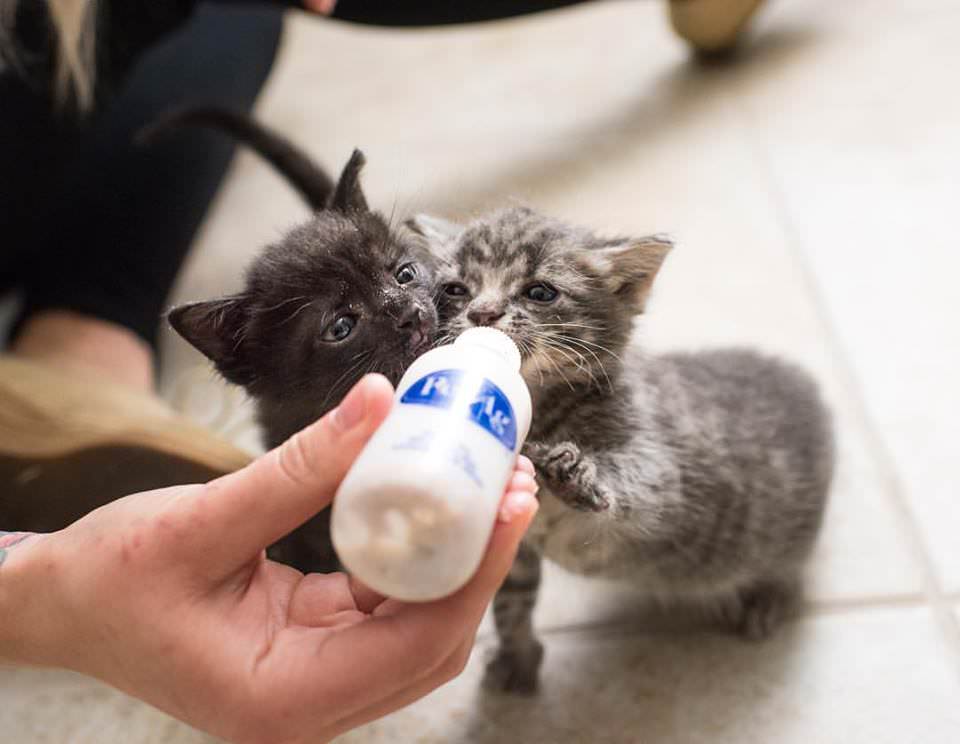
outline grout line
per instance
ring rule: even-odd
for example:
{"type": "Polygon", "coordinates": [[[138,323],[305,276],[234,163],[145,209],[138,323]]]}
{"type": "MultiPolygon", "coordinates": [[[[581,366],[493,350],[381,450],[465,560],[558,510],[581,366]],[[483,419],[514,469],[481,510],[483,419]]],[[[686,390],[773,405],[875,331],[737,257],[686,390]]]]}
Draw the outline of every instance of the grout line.
{"type": "Polygon", "coordinates": [[[825,344],[830,351],[839,379],[853,404],[852,409],[865,431],[871,450],[878,459],[878,467],[888,486],[881,490],[899,516],[908,545],[920,569],[925,594],[945,639],[956,654],[960,657],[960,622],[949,603],[950,596],[940,589],[937,570],[926,547],[920,527],[907,499],[901,477],[895,468],[890,450],[871,414],[856,373],[846,353],[837,328],[829,314],[828,307],[803,248],[803,241],[791,214],[783,187],[776,175],[766,147],[755,144],[762,134],[748,105],[741,97],[739,110],[746,127],[754,134],[745,138],[745,144],[757,158],[768,186],[775,218],[780,222],[787,247],[797,267],[799,275],[813,303],[815,312],[824,331],[825,344]]]}
{"type": "MultiPolygon", "coordinates": [[[[596,622],[577,622],[561,625],[537,627],[537,633],[543,636],[567,635],[600,631],[634,631],[642,635],[661,633],[674,634],[678,627],[685,632],[712,632],[722,630],[722,625],[710,621],[705,617],[685,616],[678,626],[670,627],[671,617],[654,613],[646,616],[639,614],[635,617],[596,622]]],[[[891,596],[843,601],[811,602],[803,604],[800,612],[789,618],[788,622],[797,622],[805,619],[891,609],[923,608],[929,606],[928,598],[917,594],[898,597],[891,596]]]]}
{"type": "Polygon", "coordinates": [[[868,598],[843,600],[811,601],[804,603],[801,617],[829,615],[840,614],[865,610],[908,608],[920,607],[929,605],[929,598],[920,594],[897,596],[880,596],[868,598]]]}
{"type": "MultiPolygon", "coordinates": [[[[801,605],[800,610],[791,620],[798,621],[806,619],[892,609],[912,609],[930,607],[932,603],[927,595],[914,593],[901,595],[881,595],[861,598],[816,600],[806,601],[801,605]]],[[[588,620],[556,625],[536,625],[536,632],[543,636],[588,633],[594,631],[610,631],[633,630],[645,636],[665,629],[661,625],[668,618],[652,611],[646,615],[641,608],[636,614],[615,619],[588,620]]],[[[719,627],[704,619],[699,622],[685,616],[688,625],[681,626],[691,632],[712,631],[719,627]]],[[[946,603],[960,602],[960,591],[941,595],[946,603]]],[[[496,638],[496,631],[486,629],[478,633],[478,638],[496,638]]]]}
{"type": "MultiPolygon", "coordinates": [[[[860,598],[816,600],[803,602],[798,613],[790,619],[795,621],[804,619],[890,609],[906,609],[928,607],[931,603],[926,595],[916,593],[900,595],[880,595],[860,598]]],[[[544,636],[583,633],[599,630],[625,630],[632,629],[646,635],[663,630],[662,624],[669,621],[671,616],[658,614],[655,608],[645,612],[641,606],[634,615],[624,615],[619,618],[591,620],[554,625],[536,625],[537,633],[544,636]]],[[[693,631],[711,631],[721,626],[710,623],[706,615],[698,621],[692,613],[682,618],[686,622],[680,626],[693,631]]],[[[485,629],[478,634],[478,638],[496,638],[496,631],[485,629]]],[[[943,596],[948,601],[960,600],[960,593],[943,596]]]]}
{"type": "MultiPolygon", "coordinates": [[[[645,615],[641,609],[633,616],[626,616],[616,619],[577,622],[555,625],[537,625],[536,630],[539,636],[552,636],[585,634],[597,632],[615,632],[627,635],[634,631],[639,635],[649,635],[659,633],[675,633],[678,627],[684,632],[692,633],[721,631],[722,626],[709,620],[706,616],[698,619],[692,615],[683,617],[679,626],[671,628],[666,625],[671,619],[666,615],[659,615],[654,611],[645,615]]],[[[856,599],[811,601],[803,603],[799,613],[789,619],[793,622],[806,619],[892,609],[909,609],[929,607],[931,603],[926,596],[918,593],[898,596],[890,595],[856,599]]],[[[492,629],[480,632],[477,637],[496,639],[496,633],[492,629]]],[[[954,599],[954,595],[945,595],[945,599],[954,599]]]]}

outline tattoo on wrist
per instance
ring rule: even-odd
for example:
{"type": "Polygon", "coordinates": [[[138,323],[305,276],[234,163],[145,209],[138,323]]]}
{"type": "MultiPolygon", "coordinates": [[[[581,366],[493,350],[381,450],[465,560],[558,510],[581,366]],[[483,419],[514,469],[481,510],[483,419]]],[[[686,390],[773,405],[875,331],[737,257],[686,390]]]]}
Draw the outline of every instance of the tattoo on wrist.
{"type": "Polygon", "coordinates": [[[37,533],[25,532],[8,532],[0,531],[0,565],[2,565],[7,556],[7,552],[15,546],[29,538],[37,536],[37,533]]]}

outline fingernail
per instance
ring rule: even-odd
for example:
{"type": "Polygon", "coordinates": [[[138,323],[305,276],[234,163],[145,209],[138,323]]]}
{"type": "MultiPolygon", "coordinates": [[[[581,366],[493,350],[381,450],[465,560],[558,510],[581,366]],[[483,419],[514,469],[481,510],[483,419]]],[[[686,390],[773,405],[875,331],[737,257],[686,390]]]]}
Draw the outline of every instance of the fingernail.
{"type": "Polygon", "coordinates": [[[519,455],[517,459],[517,465],[518,469],[531,475],[535,475],[535,469],[531,460],[524,455],[519,455]]]}
{"type": "Polygon", "coordinates": [[[518,490],[529,490],[535,493],[539,490],[539,485],[533,475],[525,472],[519,472],[514,477],[511,484],[512,487],[518,490]]]}
{"type": "Polygon", "coordinates": [[[361,380],[353,387],[333,413],[333,420],[338,428],[345,432],[357,426],[364,418],[366,411],[366,397],[363,388],[365,380],[361,380]]]}
{"type": "Polygon", "coordinates": [[[522,516],[527,514],[534,515],[539,507],[539,503],[533,495],[526,491],[515,491],[507,494],[498,514],[498,521],[505,523],[509,523],[522,516]]]}

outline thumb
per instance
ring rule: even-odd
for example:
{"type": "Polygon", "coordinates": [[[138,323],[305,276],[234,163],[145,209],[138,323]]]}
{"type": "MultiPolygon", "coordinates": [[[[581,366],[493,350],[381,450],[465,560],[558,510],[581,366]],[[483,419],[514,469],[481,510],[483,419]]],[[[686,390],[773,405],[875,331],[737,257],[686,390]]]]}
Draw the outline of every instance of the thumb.
{"type": "Polygon", "coordinates": [[[203,547],[208,556],[226,562],[228,566],[244,562],[312,517],[330,504],[339,484],[365,444],[385,418],[392,404],[393,390],[388,380],[381,375],[367,375],[356,384],[337,408],[241,470],[206,484],[198,505],[212,528],[204,533],[217,536],[214,544],[203,547]]]}

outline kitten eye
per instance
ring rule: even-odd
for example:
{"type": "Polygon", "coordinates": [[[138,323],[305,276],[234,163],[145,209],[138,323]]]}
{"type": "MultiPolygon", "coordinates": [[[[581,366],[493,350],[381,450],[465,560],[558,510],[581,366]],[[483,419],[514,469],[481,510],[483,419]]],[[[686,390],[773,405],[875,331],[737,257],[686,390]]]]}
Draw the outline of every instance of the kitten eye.
{"type": "Polygon", "coordinates": [[[524,291],[524,295],[531,300],[542,303],[549,303],[555,300],[559,294],[557,290],[549,284],[543,283],[538,283],[530,286],[524,291]]]}
{"type": "Polygon", "coordinates": [[[323,340],[327,341],[338,342],[347,338],[355,327],[357,321],[355,316],[349,315],[342,315],[336,319],[333,323],[328,326],[323,335],[323,340]]]}
{"type": "Polygon", "coordinates": [[[395,275],[396,281],[400,284],[406,284],[413,280],[417,275],[417,270],[415,264],[411,263],[403,264],[396,272],[395,275]]]}
{"type": "Polygon", "coordinates": [[[458,297],[464,296],[468,294],[468,290],[466,286],[461,283],[453,282],[445,285],[443,289],[444,292],[447,296],[458,297]]]}

